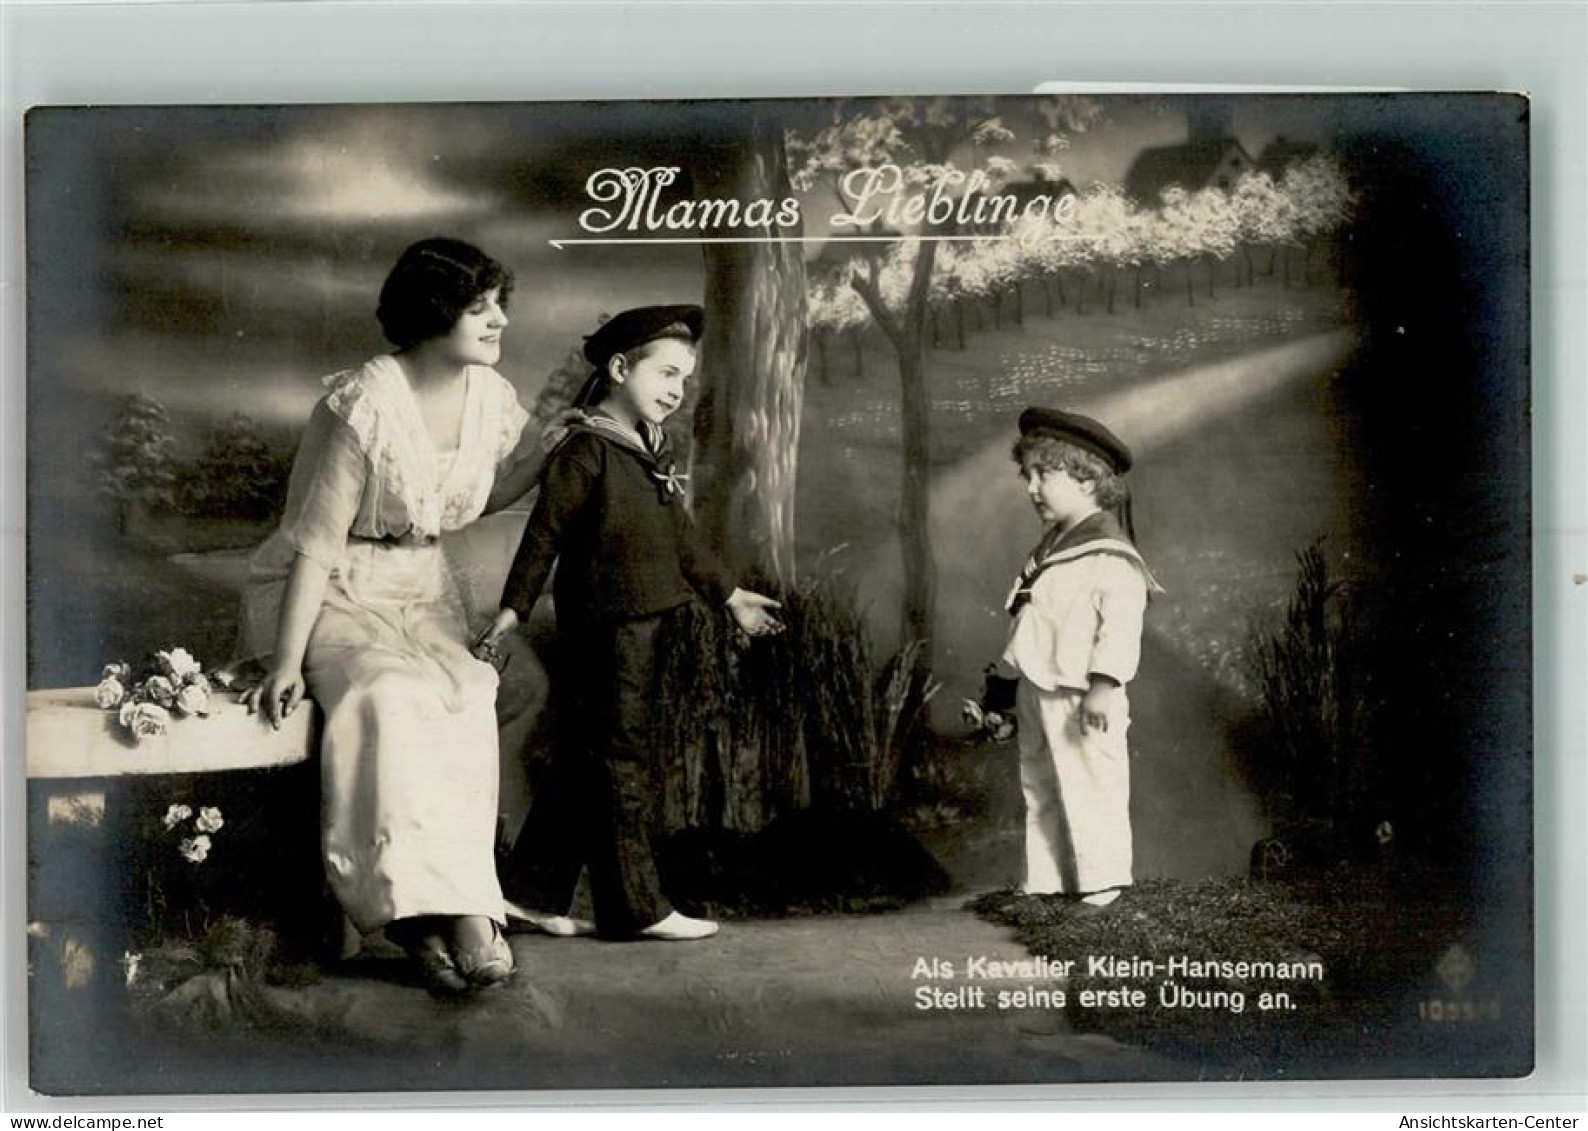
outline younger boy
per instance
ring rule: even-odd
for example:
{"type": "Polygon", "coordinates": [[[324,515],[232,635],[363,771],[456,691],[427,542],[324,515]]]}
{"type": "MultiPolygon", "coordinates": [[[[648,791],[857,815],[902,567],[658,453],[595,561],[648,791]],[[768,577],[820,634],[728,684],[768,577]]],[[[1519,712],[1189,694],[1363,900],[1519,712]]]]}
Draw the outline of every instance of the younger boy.
{"type": "Polygon", "coordinates": [[[597,929],[606,936],[688,940],[714,935],[718,924],[675,912],[662,892],[649,838],[654,809],[650,719],[663,707],[652,699],[658,628],[665,613],[699,596],[713,607],[725,607],[743,631],[754,637],[780,631],[772,599],[736,588],[695,534],[661,424],[679,408],[694,370],[704,314],[697,306],[658,306],[626,311],[609,319],[586,342],[583,353],[595,368],[577,403],[590,413],[548,459],[541,490],[505,584],[501,611],[476,648],[488,654],[501,634],[527,618],[556,561],[553,586],[560,657],[553,679],[553,709],[561,723],[550,772],[537,794],[502,876],[503,891],[531,922],[553,933],[579,933],[579,922],[566,916],[582,868],[588,864],[597,929]]]}
{"type": "Polygon", "coordinates": [[[1130,450],[1098,421],[1061,410],[1029,408],[1019,418],[1020,437],[1012,452],[1032,503],[1047,529],[1010,592],[1006,607],[1015,620],[998,668],[1001,676],[1019,679],[1016,697],[1022,786],[1026,801],[1025,893],[1076,895],[1087,910],[1109,906],[1132,881],[1132,845],[1129,813],[1128,702],[1125,687],[1136,674],[1147,594],[1158,588],[1139,553],[1109,509],[1126,502],[1120,478],[1132,464],[1130,450]]]}

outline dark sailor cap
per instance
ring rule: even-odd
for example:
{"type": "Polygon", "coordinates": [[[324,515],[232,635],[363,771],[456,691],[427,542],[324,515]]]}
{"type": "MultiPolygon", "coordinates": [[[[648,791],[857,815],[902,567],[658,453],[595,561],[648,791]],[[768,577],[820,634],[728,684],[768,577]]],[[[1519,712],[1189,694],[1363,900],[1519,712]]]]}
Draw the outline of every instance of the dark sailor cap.
{"type": "Polygon", "coordinates": [[[1022,435],[1049,435],[1074,445],[1104,460],[1115,474],[1123,474],[1132,466],[1133,458],[1129,448],[1104,425],[1090,417],[1057,409],[1029,407],[1019,416],[1019,429],[1022,435]]]}
{"type": "Polygon", "coordinates": [[[611,317],[585,339],[583,350],[585,358],[598,369],[602,369],[613,356],[636,348],[663,335],[670,326],[682,323],[697,343],[703,331],[703,309],[695,305],[658,305],[627,310],[611,317]]]}

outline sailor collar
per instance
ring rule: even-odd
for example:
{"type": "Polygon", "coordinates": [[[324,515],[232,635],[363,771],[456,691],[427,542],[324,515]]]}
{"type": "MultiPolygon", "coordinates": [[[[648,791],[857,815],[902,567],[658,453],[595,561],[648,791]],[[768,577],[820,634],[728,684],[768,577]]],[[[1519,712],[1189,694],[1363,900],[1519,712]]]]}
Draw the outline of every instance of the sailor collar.
{"type": "Polygon", "coordinates": [[[1013,584],[1005,602],[1005,609],[1013,615],[1018,613],[1031,598],[1031,591],[1038,577],[1050,567],[1094,554],[1110,554],[1128,559],[1141,572],[1150,594],[1160,594],[1165,591],[1153,576],[1139,552],[1125,535],[1112,515],[1106,512],[1099,512],[1088,517],[1061,535],[1045,537],[1028,560],[1013,584]]]}
{"type": "Polygon", "coordinates": [[[638,429],[631,428],[611,417],[601,413],[592,413],[583,420],[570,425],[570,432],[583,431],[595,434],[639,457],[646,466],[649,475],[657,485],[660,500],[665,504],[684,493],[689,475],[678,471],[665,431],[661,427],[646,421],[641,421],[638,429]]]}

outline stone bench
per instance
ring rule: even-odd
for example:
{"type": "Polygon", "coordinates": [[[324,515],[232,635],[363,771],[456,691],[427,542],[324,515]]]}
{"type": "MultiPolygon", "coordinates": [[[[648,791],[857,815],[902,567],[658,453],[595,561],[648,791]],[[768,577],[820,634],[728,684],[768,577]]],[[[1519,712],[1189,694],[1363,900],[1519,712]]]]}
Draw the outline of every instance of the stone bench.
{"type": "Polygon", "coordinates": [[[205,773],[284,766],[304,762],[316,747],[318,714],[309,702],[275,729],[260,715],[252,715],[223,692],[214,695],[209,717],[175,719],[164,734],[135,741],[118,722],[115,713],[96,706],[93,687],[29,691],[27,696],[26,715],[27,778],[40,781],[114,778],[130,775],[205,773]]]}

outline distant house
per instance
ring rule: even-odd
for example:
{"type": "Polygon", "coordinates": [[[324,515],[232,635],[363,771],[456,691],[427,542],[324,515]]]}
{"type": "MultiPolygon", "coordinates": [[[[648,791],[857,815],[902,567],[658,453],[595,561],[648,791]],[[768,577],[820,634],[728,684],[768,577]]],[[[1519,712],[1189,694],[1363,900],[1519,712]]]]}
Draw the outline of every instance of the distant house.
{"type": "Polygon", "coordinates": [[[1277,183],[1289,166],[1317,155],[1321,150],[1317,144],[1292,140],[1281,135],[1262,149],[1256,163],[1257,170],[1267,174],[1277,183]]]}
{"type": "Polygon", "coordinates": [[[1174,185],[1191,193],[1210,187],[1229,191],[1241,175],[1254,169],[1257,165],[1238,140],[1228,136],[1191,141],[1183,144],[1145,149],[1136,157],[1124,180],[1125,193],[1141,207],[1154,208],[1160,204],[1162,192],[1174,185]]]}

